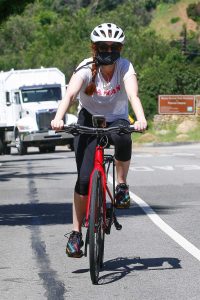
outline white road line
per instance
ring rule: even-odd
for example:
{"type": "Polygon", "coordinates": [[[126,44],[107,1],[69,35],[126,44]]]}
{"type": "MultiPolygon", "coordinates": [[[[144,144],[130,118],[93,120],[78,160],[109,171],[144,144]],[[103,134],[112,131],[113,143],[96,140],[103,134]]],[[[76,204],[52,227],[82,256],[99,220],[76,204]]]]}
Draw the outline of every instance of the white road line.
{"type": "Polygon", "coordinates": [[[154,154],[134,154],[134,157],[140,157],[138,158],[142,157],[140,158],[146,158],[147,156],[147,158],[151,157],[152,159],[153,155],[154,154]]]}
{"type": "Polygon", "coordinates": [[[161,157],[168,157],[183,156],[183,157],[188,156],[197,156],[193,153],[181,153],[175,152],[177,153],[165,153],[161,154],[163,153],[158,154],[154,155],[156,154],[148,154],[144,153],[140,154],[134,154],[134,157],[141,158],[151,158],[156,156],[161,157]]]}
{"type": "Polygon", "coordinates": [[[174,156],[195,156],[195,154],[193,153],[176,153],[178,152],[174,153],[174,156]]]}
{"type": "MultiPolygon", "coordinates": [[[[151,220],[158,227],[172,239],[177,243],[189,253],[199,261],[200,261],[200,250],[195,246],[187,240],[161,219],[151,207],[142,199],[135,194],[130,191],[129,190],[130,196],[140,207],[151,220]]],[[[108,176],[108,180],[112,185],[112,178],[109,174],[108,176]]]]}
{"type": "Polygon", "coordinates": [[[154,166],[156,165],[150,166],[132,166],[131,165],[130,170],[134,172],[138,171],[143,172],[153,172],[158,170],[169,171],[175,171],[179,170],[186,171],[195,171],[193,170],[199,171],[200,169],[200,165],[185,165],[181,164],[183,165],[176,165],[172,166],[168,165],[162,166],[154,166]]]}

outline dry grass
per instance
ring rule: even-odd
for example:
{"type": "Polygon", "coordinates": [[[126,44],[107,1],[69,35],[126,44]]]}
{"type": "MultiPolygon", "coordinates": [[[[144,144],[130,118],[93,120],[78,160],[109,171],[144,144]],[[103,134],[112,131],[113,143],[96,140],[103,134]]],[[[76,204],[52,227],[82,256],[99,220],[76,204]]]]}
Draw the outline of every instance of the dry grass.
{"type": "Polygon", "coordinates": [[[186,8],[187,10],[188,5],[193,3],[197,3],[200,1],[198,0],[182,0],[174,4],[160,4],[157,8],[153,15],[153,19],[150,25],[150,28],[154,29],[156,32],[164,38],[169,40],[174,39],[179,39],[184,24],[186,25],[188,31],[194,31],[198,30],[198,28],[197,23],[193,21],[194,20],[188,18],[186,8]],[[177,20],[177,22],[173,23],[173,20],[177,20]]]}

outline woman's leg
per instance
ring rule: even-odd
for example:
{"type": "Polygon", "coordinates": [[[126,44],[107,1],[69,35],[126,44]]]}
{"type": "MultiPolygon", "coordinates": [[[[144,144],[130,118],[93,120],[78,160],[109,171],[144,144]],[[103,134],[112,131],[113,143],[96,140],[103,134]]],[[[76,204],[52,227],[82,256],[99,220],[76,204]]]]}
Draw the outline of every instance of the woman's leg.
{"type": "Polygon", "coordinates": [[[130,164],[130,160],[126,161],[120,161],[116,159],[115,161],[116,165],[117,181],[119,184],[122,183],[126,183],[130,164]]]}
{"type": "MultiPolygon", "coordinates": [[[[118,134],[111,134],[111,142],[115,147],[115,155],[116,167],[117,179],[118,183],[126,183],[127,176],[129,169],[131,157],[132,149],[132,144],[131,135],[129,134],[120,135],[118,134]]],[[[109,124],[109,127],[116,126],[124,125],[128,125],[130,123],[126,120],[121,119],[113,122],[109,124]]]]}
{"type": "MultiPolygon", "coordinates": [[[[82,223],[86,212],[87,199],[89,182],[89,178],[93,167],[95,147],[96,145],[96,140],[92,137],[84,135],[80,135],[75,137],[74,142],[76,161],[77,166],[78,176],[75,187],[74,195],[73,210],[73,230],[69,237],[66,248],[66,252],[69,257],[82,257],[83,253],[81,249],[83,245],[82,235],[81,230],[82,223]]],[[[92,118],[90,114],[84,109],[82,109],[79,115],[78,123],[81,125],[92,126],[92,118]]]]}
{"type": "Polygon", "coordinates": [[[87,195],[85,196],[81,195],[76,192],[74,192],[74,196],[73,211],[73,230],[79,232],[81,232],[81,228],[83,219],[85,217],[87,201],[87,195]]]}
{"type": "MultiPolygon", "coordinates": [[[[96,144],[96,137],[92,137],[88,135],[80,135],[75,137],[74,143],[76,158],[76,160],[78,175],[77,181],[75,187],[74,197],[73,210],[73,230],[80,232],[81,230],[82,222],[86,212],[87,199],[90,175],[92,171],[94,162],[94,156],[96,144]]],[[[79,115],[78,123],[81,125],[92,127],[92,116],[84,109],[82,109],[79,115]]]]}
{"type": "MultiPolygon", "coordinates": [[[[131,135],[129,134],[120,135],[116,134],[111,134],[111,138],[115,147],[115,158],[116,166],[117,180],[118,184],[116,187],[116,207],[119,208],[128,208],[130,205],[130,201],[129,188],[127,184],[127,177],[129,169],[131,157],[132,149],[132,144],[131,135]]],[[[129,122],[125,120],[119,120],[114,122],[109,126],[127,125],[129,122]]]]}

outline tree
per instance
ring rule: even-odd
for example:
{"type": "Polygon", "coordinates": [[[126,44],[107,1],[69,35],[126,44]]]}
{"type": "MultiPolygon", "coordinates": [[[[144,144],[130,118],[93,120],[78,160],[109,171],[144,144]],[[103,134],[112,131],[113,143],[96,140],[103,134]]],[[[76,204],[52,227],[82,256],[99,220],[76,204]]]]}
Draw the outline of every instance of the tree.
{"type": "Polygon", "coordinates": [[[157,113],[157,103],[158,95],[167,94],[190,94],[194,95],[199,93],[200,81],[199,75],[200,67],[187,60],[178,49],[172,49],[166,56],[164,60],[160,60],[157,56],[153,56],[146,64],[142,70],[139,79],[139,86],[140,96],[143,102],[144,107],[146,115],[150,117],[157,113]]]}
{"type": "Polygon", "coordinates": [[[5,20],[8,17],[13,14],[18,14],[22,13],[24,9],[28,3],[34,2],[34,0],[19,0],[21,1],[15,0],[0,0],[0,18],[1,22],[5,20]]]}

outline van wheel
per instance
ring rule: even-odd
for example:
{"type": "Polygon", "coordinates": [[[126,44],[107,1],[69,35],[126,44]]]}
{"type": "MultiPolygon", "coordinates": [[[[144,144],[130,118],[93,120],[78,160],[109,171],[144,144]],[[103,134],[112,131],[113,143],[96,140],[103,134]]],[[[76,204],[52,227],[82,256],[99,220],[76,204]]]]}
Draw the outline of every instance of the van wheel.
{"type": "Polygon", "coordinates": [[[52,147],[48,147],[48,151],[51,153],[55,152],[55,146],[50,146],[52,147]]]}
{"type": "Polygon", "coordinates": [[[9,155],[11,152],[11,148],[6,145],[8,144],[4,144],[0,138],[0,156],[1,154],[5,154],[9,155]]]}
{"type": "Polygon", "coordinates": [[[3,144],[0,138],[0,155],[3,154],[3,144]]]}
{"type": "Polygon", "coordinates": [[[23,141],[21,139],[19,133],[18,135],[18,131],[16,134],[15,143],[17,150],[19,154],[19,155],[23,155],[27,154],[27,147],[23,141]]]}
{"type": "Polygon", "coordinates": [[[74,151],[74,142],[73,141],[68,144],[68,148],[72,151],[74,151]]]}
{"type": "Polygon", "coordinates": [[[4,147],[4,154],[10,155],[11,153],[11,147],[8,147],[6,144],[4,147]]]}

